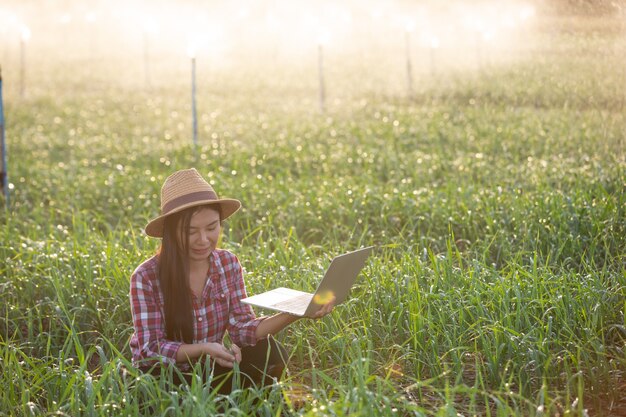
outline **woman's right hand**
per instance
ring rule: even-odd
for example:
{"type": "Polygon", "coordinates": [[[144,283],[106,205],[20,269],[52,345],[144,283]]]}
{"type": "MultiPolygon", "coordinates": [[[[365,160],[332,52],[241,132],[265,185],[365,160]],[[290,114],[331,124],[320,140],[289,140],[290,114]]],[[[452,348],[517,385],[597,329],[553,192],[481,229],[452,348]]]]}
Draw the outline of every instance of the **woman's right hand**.
{"type": "Polygon", "coordinates": [[[208,342],[210,343],[205,343],[205,347],[204,351],[218,364],[224,367],[232,368],[235,362],[239,362],[241,358],[236,358],[235,354],[230,350],[226,348],[223,344],[214,342],[208,342]]]}

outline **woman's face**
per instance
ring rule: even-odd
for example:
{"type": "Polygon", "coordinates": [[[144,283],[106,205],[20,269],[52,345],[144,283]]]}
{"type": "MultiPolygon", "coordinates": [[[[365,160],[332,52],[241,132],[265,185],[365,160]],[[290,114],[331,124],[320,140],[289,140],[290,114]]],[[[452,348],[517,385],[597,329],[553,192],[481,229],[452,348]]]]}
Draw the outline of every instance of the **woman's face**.
{"type": "Polygon", "coordinates": [[[220,232],[220,215],[217,210],[210,208],[202,208],[191,215],[188,233],[188,249],[190,261],[201,261],[206,260],[212,251],[216,248],[220,232]]]}

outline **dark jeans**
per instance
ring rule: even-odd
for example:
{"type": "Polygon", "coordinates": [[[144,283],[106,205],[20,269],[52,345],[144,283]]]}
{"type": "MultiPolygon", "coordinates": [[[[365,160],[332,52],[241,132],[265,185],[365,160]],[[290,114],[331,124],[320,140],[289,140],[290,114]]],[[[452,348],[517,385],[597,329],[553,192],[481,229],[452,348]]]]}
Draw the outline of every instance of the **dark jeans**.
{"type": "MultiPolygon", "coordinates": [[[[285,348],[272,337],[258,341],[254,346],[241,347],[242,359],[238,366],[240,371],[238,376],[233,369],[220,366],[208,357],[203,358],[198,362],[201,366],[204,382],[210,382],[211,389],[217,389],[220,394],[229,394],[233,388],[233,381],[237,375],[240,381],[240,387],[258,387],[272,383],[274,379],[280,380],[287,364],[288,354],[285,348]]],[[[171,371],[172,383],[178,385],[185,383],[190,385],[194,373],[171,371]]],[[[160,364],[149,368],[139,368],[144,372],[160,377],[170,374],[160,364]]]]}

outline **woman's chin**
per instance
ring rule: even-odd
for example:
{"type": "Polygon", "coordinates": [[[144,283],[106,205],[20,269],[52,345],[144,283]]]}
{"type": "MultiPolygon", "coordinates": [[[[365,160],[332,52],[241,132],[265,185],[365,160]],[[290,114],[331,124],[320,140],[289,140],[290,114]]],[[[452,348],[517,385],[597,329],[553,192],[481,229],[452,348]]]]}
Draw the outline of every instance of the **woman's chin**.
{"type": "Polygon", "coordinates": [[[210,248],[202,250],[193,250],[195,249],[190,250],[190,256],[191,260],[202,260],[208,258],[211,252],[210,248]]]}

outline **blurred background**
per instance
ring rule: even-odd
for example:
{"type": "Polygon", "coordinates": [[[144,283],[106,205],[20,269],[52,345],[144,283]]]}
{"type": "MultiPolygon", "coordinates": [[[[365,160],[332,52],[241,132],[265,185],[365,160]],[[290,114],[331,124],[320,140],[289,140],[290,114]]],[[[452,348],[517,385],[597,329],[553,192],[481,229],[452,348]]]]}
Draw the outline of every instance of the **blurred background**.
{"type": "Polygon", "coordinates": [[[36,95],[56,85],[65,90],[77,87],[96,90],[115,85],[130,89],[164,88],[190,83],[190,57],[197,59],[198,88],[208,89],[228,83],[228,94],[253,93],[279,99],[277,104],[284,105],[285,95],[316,104],[323,83],[329,107],[336,101],[373,94],[410,96],[436,84],[444,84],[452,79],[471,77],[494,68],[535,59],[544,64],[565,55],[573,59],[580,51],[563,40],[582,30],[589,36],[575,38],[577,49],[581,44],[601,57],[626,56],[624,29],[625,15],[622,2],[570,0],[452,1],[290,1],[284,0],[240,1],[135,1],[3,0],[0,4],[0,62],[5,80],[5,94],[18,96],[36,95]],[[613,37],[597,36],[599,31],[614,33],[613,37]]]}

